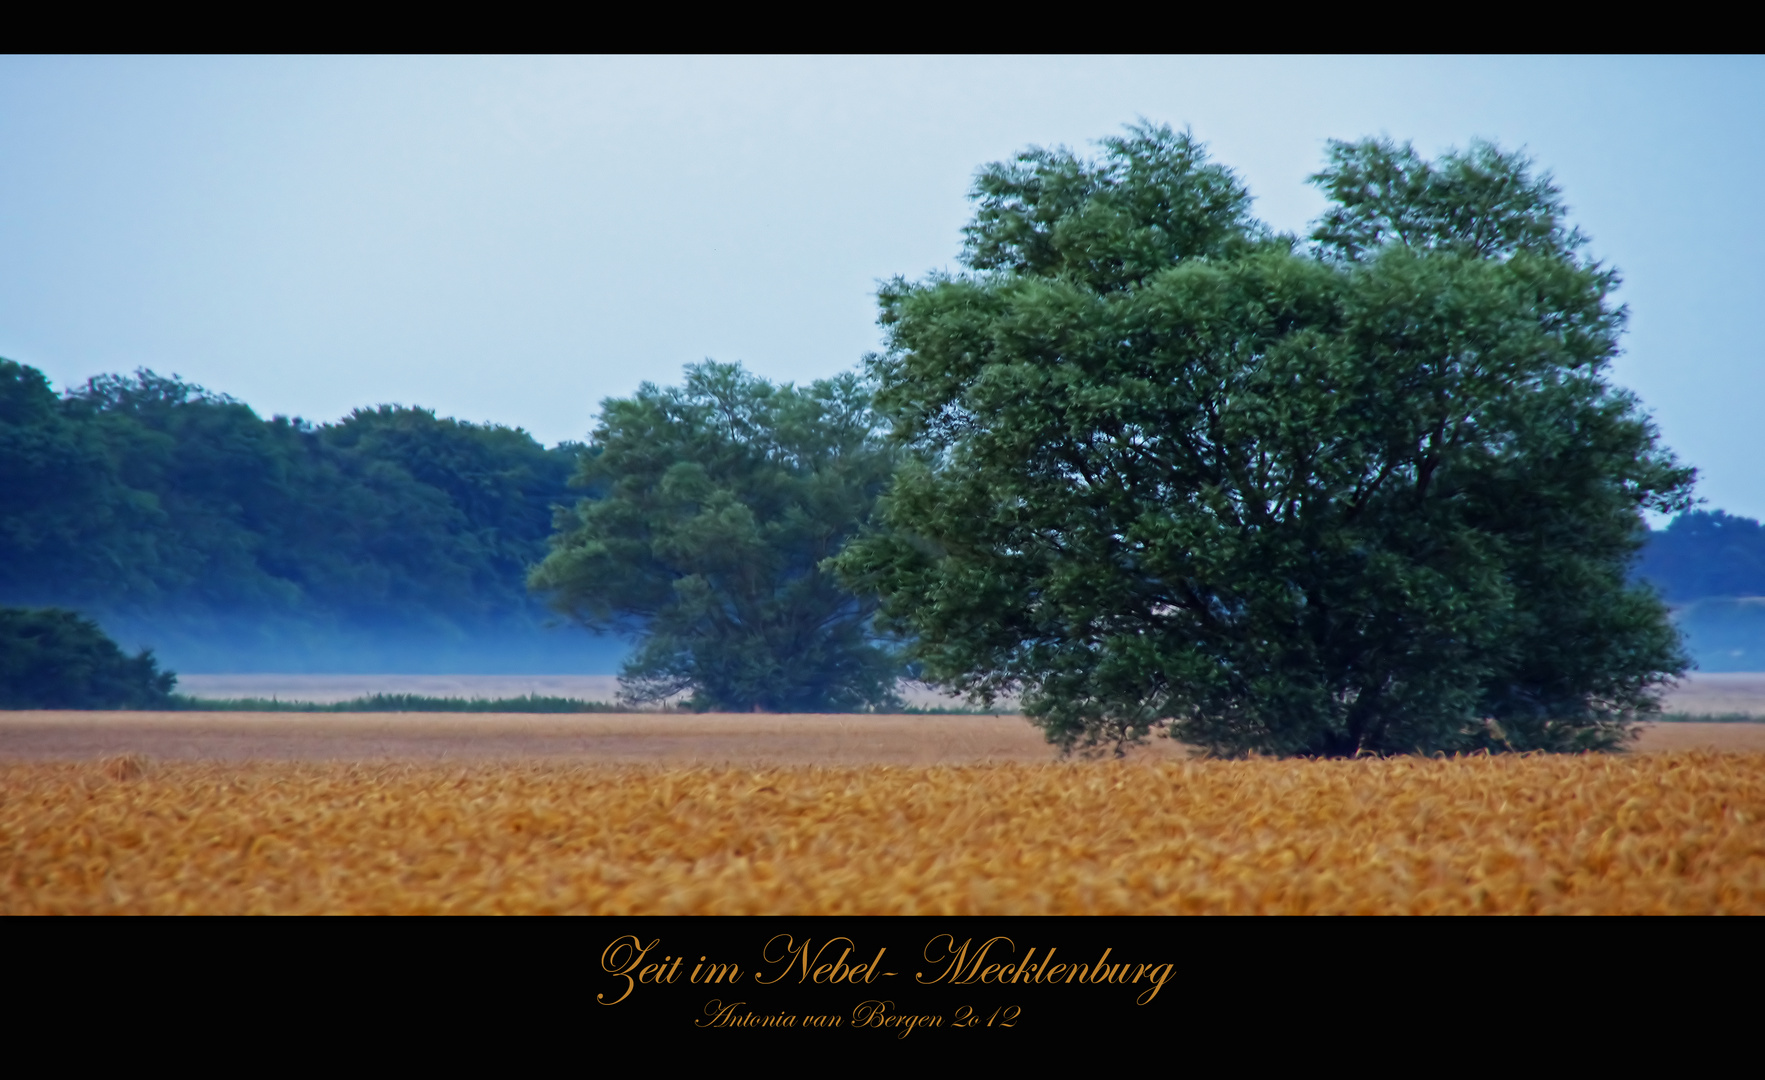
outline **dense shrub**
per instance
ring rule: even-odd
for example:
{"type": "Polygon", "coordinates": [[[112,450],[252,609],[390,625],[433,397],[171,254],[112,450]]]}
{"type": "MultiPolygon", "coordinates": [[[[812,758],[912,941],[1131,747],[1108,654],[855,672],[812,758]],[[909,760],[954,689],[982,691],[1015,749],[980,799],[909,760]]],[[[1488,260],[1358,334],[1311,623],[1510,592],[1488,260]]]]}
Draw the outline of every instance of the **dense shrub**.
{"type": "Polygon", "coordinates": [[[64,609],[0,608],[0,709],[79,709],[150,708],[166,704],[177,677],[173,672],[160,672],[149,649],[130,657],[91,620],[64,609]]]}

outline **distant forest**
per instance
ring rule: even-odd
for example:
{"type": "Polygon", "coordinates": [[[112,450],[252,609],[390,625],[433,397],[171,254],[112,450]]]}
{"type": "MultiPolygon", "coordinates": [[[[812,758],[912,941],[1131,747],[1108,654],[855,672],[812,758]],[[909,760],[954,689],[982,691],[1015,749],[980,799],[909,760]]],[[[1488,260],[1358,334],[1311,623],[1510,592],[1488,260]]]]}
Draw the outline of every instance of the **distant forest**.
{"type": "Polygon", "coordinates": [[[1671,607],[1700,671],[1765,671],[1765,528],[1757,521],[1716,511],[1695,511],[1679,515],[1663,529],[1651,533],[1636,566],[1635,575],[1654,584],[1671,607]]]}
{"type": "Polygon", "coordinates": [[[59,395],[34,368],[0,359],[0,604],[62,607],[92,616],[125,648],[152,647],[163,665],[182,672],[273,671],[384,672],[611,672],[625,651],[624,643],[562,626],[526,591],[525,574],[546,553],[553,506],[583,497],[568,486],[582,445],[543,446],[522,430],[439,418],[426,409],[388,406],[358,410],[337,423],[316,425],[279,416],[268,420],[233,398],[150,372],[101,376],[59,395]]]}
{"type": "MultiPolygon", "coordinates": [[[[0,605],[67,607],[94,618],[125,648],[152,647],[163,666],[182,672],[613,672],[626,643],[560,625],[526,589],[526,573],[546,554],[554,507],[595,495],[569,487],[585,445],[545,447],[519,428],[460,422],[417,407],[379,406],[327,425],[259,414],[231,397],[149,372],[101,376],[60,394],[32,367],[0,359],[0,605]]],[[[1718,511],[1685,513],[1650,536],[1635,569],[1669,601],[1702,671],[1765,670],[1765,526],[1718,511]]]]}

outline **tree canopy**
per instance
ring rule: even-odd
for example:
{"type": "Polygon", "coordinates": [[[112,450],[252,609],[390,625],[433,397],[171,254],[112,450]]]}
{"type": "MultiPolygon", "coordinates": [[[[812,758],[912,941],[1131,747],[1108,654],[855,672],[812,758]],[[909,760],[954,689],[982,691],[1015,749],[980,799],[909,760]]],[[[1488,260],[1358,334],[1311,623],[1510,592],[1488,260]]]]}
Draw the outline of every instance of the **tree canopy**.
{"type": "Polygon", "coordinates": [[[865,522],[891,472],[895,453],[881,441],[864,382],[850,374],[800,388],[773,385],[734,365],[708,362],[688,367],[684,386],[661,389],[646,382],[632,398],[606,400],[575,482],[600,494],[559,515],[553,549],[530,580],[559,610],[587,627],[638,635],[641,644],[622,672],[628,699],[650,702],[690,691],[694,707],[745,711],[840,711],[892,703],[900,663],[873,631],[874,602],[855,597],[823,566],[865,522]]]}
{"type": "Polygon", "coordinates": [[[1693,477],[1662,446],[1634,399],[1605,379],[1624,322],[1614,272],[1584,257],[1555,187],[1524,159],[1483,143],[1433,162],[1390,142],[1334,143],[1316,182],[1333,203],[1308,241],[1276,235],[1249,217],[1249,192],[1189,135],[1145,124],[1104,142],[1096,159],[1038,148],[980,171],[964,257],[971,273],[890,282],[879,294],[888,350],[871,360],[879,406],[907,457],[873,531],[849,546],[838,565],[853,588],[880,591],[887,624],[912,636],[926,676],[982,698],[1018,690],[1051,739],[1067,747],[1118,744],[1161,729],[1217,753],[1327,754],[1613,747],[1654,703],[1651,690],[1687,666],[1661,602],[1626,576],[1645,532],[1642,511],[1684,509],[1693,477]]]}

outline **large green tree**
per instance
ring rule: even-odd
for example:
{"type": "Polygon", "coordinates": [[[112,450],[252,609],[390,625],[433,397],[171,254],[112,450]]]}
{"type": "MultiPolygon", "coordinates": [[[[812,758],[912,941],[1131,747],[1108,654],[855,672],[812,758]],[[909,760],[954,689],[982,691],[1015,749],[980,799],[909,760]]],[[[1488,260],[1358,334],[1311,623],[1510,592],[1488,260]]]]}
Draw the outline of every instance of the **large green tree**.
{"type": "Polygon", "coordinates": [[[559,517],[553,550],[530,579],[560,611],[592,629],[633,632],[642,642],[622,673],[627,699],[654,702],[689,690],[694,707],[747,711],[838,711],[890,704],[901,668],[894,654],[873,632],[874,602],[851,594],[824,565],[868,521],[896,457],[880,436],[865,384],[852,374],[803,387],[773,385],[734,366],[709,362],[689,367],[684,386],[664,389],[645,383],[634,398],[607,400],[575,482],[597,494],[559,517]]]}
{"type": "Polygon", "coordinates": [[[1052,740],[1067,747],[1117,744],[1159,729],[1215,752],[1308,755],[1613,747],[1654,703],[1651,690],[1687,665],[1660,601],[1626,575],[1644,533],[1642,511],[1683,507],[1692,478],[1660,445],[1635,400],[1606,381],[1623,322],[1614,273],[1584,257],[1555,188],[1522,159],[1482,144],[1431,162],[1391,142],[1335,143],[1317,182],[1332,202],[1308,244],[1257,224],[1244,186],[1186,134],[1144,125],[1102,143],[1098,158],[1036,149],[980,171],[965,257],[971,273],[889,283],[879,295],[890,347],[873,361],[879,404],[910,457],[882,508],[885,527],[851,545],[838,564],[854,588],[880,590],[887,619],[913,635],[926,676],[983,698],[1016,690],[1052,740]]]}

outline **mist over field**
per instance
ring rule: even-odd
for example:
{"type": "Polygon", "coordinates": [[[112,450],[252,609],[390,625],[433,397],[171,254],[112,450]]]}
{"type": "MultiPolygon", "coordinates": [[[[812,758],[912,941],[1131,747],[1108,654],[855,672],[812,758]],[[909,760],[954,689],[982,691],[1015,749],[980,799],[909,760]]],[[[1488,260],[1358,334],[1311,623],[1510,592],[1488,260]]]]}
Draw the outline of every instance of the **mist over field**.
{"type": "Polygon", "coordinates": [[[474,633],[442,629],[426,633],[403,625],[377,629],[371,626],[289,622],[244,612],[184,620],[156,620],[150,616],[116,616],[99,619],[100,625],[128,651],[151,647],[161,666],[181,674],[281,673],[286,674],[330,674],[613,675],[632,649],[629,642],[617,636],[592,634],[577,627],[536,625],[526,630],[505,630],[474,633]]]}
{"type": "MultiPolygon", "coordinates": [[[[148,616],[100,618],[100,625],[130,651],[149,647],[164,668],[184,674],[281,673],[285,674],[614,675],[633,650],[630,641],[569,626],[539,627],[529,632],[495,635],[427,634],[396,628],[379,631],[362,626],[326,630],[309,626],[282,626],[244,613],[233,618],[215,618],[198,625],[157,621],[148,616]]],[[[1674,608],[1674,621],[1684,635],[1698,671],[1710,673],[1765,672],[1765,597],[1707,597],[1674,608]]]]}

